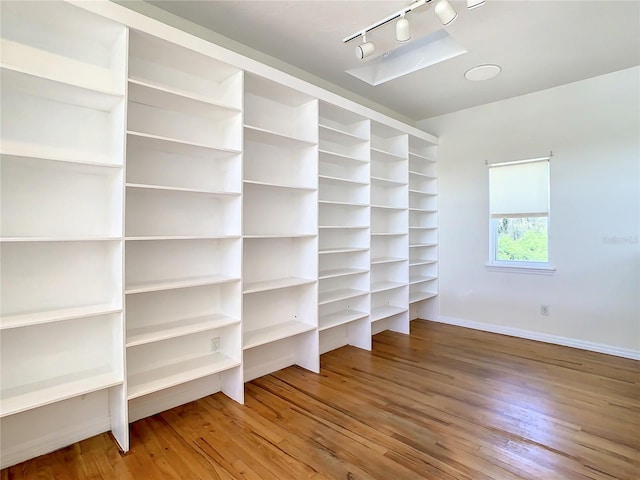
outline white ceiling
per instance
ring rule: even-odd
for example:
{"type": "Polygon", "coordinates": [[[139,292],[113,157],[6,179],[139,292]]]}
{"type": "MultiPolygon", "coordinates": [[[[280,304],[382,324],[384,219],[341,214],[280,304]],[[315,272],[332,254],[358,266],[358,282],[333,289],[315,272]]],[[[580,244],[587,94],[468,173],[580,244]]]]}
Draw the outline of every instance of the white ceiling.
{"type": "MultiPolygon", "coordinates": [[[[446,30],[455,40],[467,49],[468,53],[378,86],[371,86],[344,72],[360,63],[353,51],[359,40],[344,45],[341,39],[411,4],[406,0],[362,1],[279,1],[234,0],[230,1],[156,0],[149,3],[311,73],[325,80],[370,99],[416,121],[435,116],[607,73],[640,64],[640,1],[542,0],[488,0],[482,8],[466,10],[466,2],[451,0],[460,16],[446,30]],[[464,72],[471,67],[487,63],[500,64],[503,73],[487,82],[470,82],[464,78],[464,72]]],[[[433,11],[435,1],[408,14],[414,39],[444,28],[433,11]]],[[[368,40],[376,43],[376,53],[380,54],[399,45],[395,40],[394,22],[368,34],[368,40]]]]}

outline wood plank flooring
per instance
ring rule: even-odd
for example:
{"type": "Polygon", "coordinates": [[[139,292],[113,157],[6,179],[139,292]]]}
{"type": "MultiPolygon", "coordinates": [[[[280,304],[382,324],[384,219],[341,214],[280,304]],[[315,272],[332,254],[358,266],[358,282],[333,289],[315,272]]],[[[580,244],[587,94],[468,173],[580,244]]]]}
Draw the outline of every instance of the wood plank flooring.
{"type": "Polygon", "coordinates": [[[220,393],[131,424],[132,451],[123,457],[107,433],[2,471],[1,480],[36,479],[149,479],[366,480],[395,480],[414,479],[471,480],[640,479],[640,362],[424,321],[413,321],[411,336],[385,332],[375,336],[372,353],[348,346],[323,355],[320,376],[294,366],[246,384],[246,404],[242,407],[220,393]]]}

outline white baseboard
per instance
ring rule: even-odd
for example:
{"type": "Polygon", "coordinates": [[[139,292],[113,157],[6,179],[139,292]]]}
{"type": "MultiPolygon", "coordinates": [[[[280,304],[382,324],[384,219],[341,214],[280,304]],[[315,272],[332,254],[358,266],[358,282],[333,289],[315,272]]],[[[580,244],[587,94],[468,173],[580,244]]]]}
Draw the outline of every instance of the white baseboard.
{"type": "Polygon", "coordinates": [[[565,346],[621,357],[636,360],[640,360],[640,351],[631,349],[623,348],[581,340],[560,336],[548,334],[522,329],[514,328],[500,325],[496,325],[464,319],[439,315],[431,321],[453,325],[484,331],[548,343],[565,346]]]}

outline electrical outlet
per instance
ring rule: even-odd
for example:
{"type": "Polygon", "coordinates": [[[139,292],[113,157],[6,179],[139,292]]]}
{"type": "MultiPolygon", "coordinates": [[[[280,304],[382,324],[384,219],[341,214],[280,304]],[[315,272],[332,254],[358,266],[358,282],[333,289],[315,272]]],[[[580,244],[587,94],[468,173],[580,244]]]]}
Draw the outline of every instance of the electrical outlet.
{"type": "Polygon", "coordinates": [[[545,316],[549,315],[549,306],[547,305],[541,305],[540,308],[540,314],[545,316]]]}
{"type": "Polygon", "coordinates": [[[220,351],[220,337],[215,337],[211,339],[211,349],[213,353],[216,353],[220,351]]]}

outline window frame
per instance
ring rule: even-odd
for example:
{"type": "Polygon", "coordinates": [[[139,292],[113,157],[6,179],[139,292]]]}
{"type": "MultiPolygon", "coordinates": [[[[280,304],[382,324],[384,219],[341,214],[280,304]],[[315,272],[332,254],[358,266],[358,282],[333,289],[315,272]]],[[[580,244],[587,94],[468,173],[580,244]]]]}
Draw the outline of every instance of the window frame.
{"type": "MultiPolygon", "coordinates": [[[[549,198],[548,206],[546,215],[547,221],[547,262],[542,262],[511,260],[500,260],[497,258],[498,236],[498,227],[500,218],[507,218],[509,217],[492,218],[491,211],[491,204],[488,205],[489,219],[489,259],[485,266],[488,271],[492,271],[516,273],[527,273],[545,275],[552,275],[556,269],[551,263],[552,256],[551,247],[551,203],[549,198]]],[[[541,161],[549,161],[549,168],[547,178],[548,184],[548,192],[550,198],[551,156],[532,159],[509,162],[503,162],[491,164],[487,162],[488,168],[487,176],[489,177],[490,166],[494,165],[499,165],[504,166],[541,161]]],[[[491,186],[488,177],[489,192],[490,193],[491,186]]],[[[540,215],[531,215],[536,216],[540,217],[540,215]]]]}

